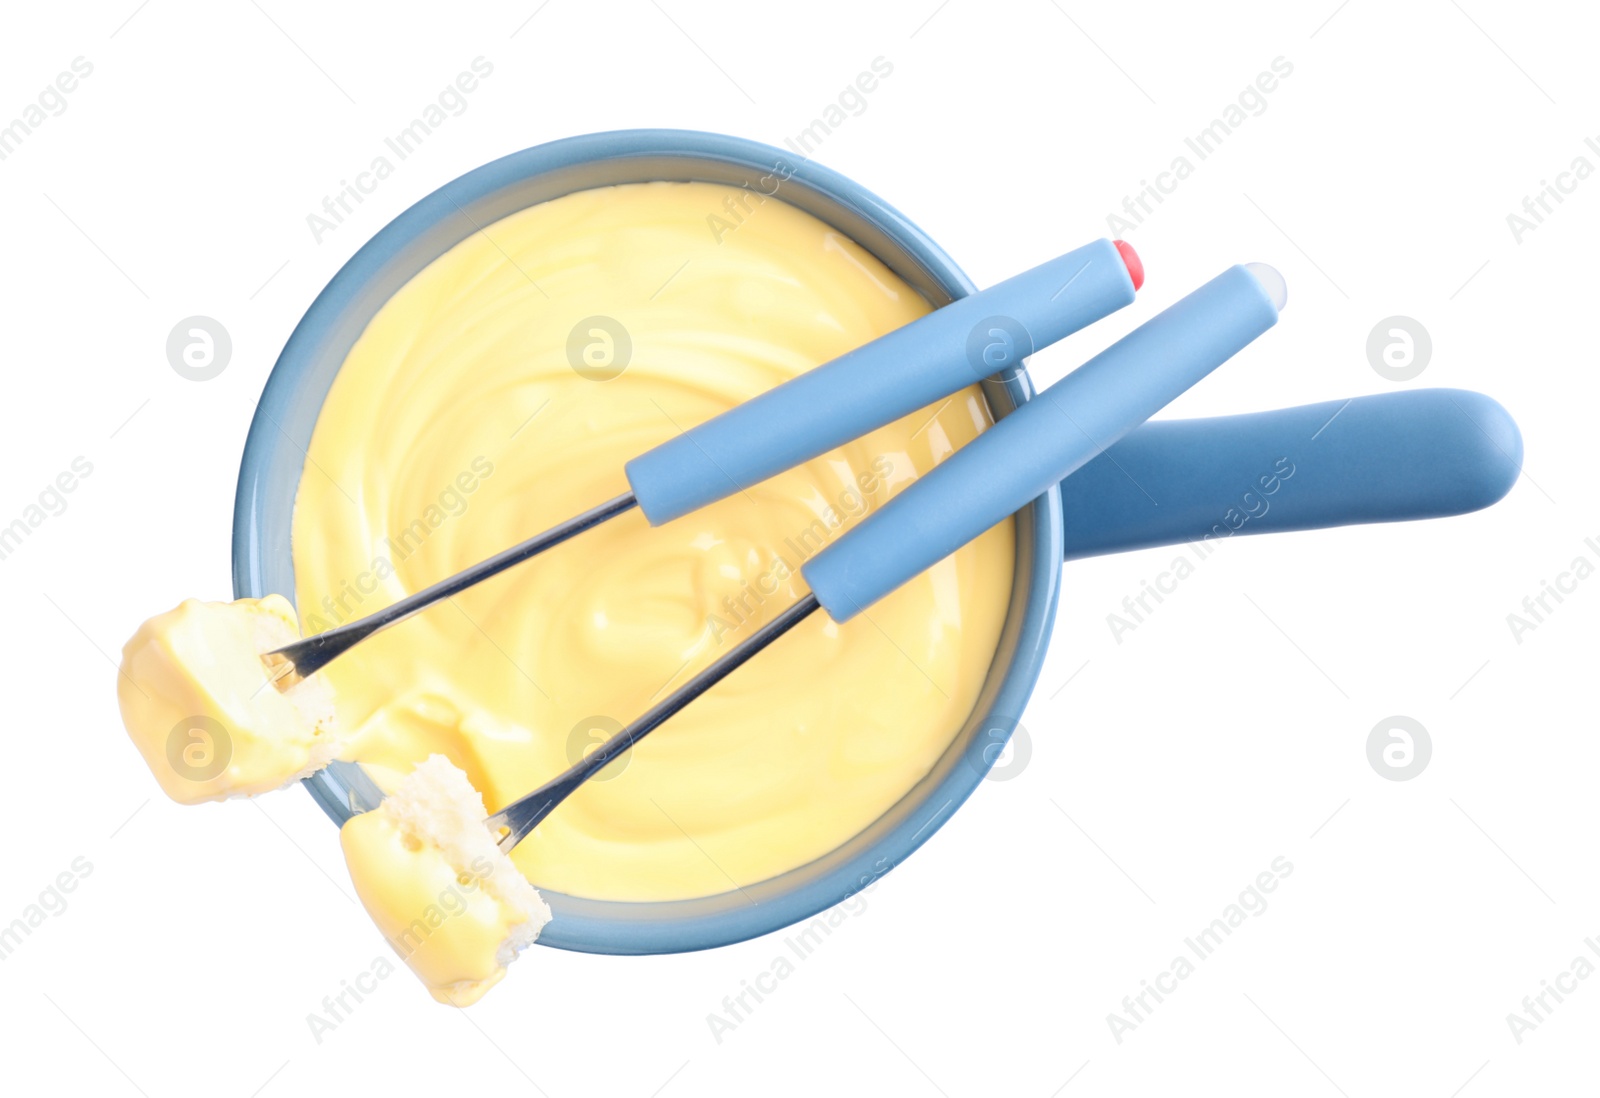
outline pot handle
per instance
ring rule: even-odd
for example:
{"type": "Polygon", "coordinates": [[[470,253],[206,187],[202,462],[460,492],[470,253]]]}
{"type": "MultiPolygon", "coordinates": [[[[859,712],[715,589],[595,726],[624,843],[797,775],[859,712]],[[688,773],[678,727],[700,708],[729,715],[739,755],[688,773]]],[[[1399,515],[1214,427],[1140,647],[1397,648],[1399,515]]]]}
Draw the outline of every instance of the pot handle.
{"type": "Polygon", "coordinates": [[[1066,560],[1202,539],[1448,516],[1478,510],[1501,500],[1519,477],[1523,453],[1521,434],[1508,412],[1490,397],[1461,389],[1421,389],[1235,416],[1152,422],[1141,426],[1062,482],[1066,560]]]}

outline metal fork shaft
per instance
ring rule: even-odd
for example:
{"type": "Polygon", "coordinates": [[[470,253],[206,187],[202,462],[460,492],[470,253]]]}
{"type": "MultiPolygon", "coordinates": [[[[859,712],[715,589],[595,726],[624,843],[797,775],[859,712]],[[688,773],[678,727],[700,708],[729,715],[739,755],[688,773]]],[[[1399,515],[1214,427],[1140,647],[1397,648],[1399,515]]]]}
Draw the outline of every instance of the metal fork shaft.
{"type": "Polygon", "coordinates": [[[705,668],[684,685],[559,776],[492,815],[485,823],[497,837],[500,848],[507,853],[532,831],[551,811],[592,777],[638,741],[820,607],[815,596],[809,593],[705,668]]]}
{"type": "Polygon", "coordinates": [[[264,654],[262,658],[277,689],[284,690],[312,674],[362,640],[472,586],[638,506],[633,493],[626,493],[561,523],[533,537],[400,600],[368,616],[325,631],[264,654]]]}

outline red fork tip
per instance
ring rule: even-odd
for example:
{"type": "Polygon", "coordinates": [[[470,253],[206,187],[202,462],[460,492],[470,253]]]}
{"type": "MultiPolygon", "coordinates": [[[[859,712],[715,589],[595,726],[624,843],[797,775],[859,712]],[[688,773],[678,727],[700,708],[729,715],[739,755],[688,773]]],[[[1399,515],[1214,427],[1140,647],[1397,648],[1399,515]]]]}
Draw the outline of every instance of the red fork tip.
{"type": "Polygon", "coordinates": [[[1143,264],[1137,253],[1131,245],[1125,241],[1119,239],[1113,241],[1114,245],[1127,269],[1135,291],[1141,290],[1144,281],[1145,273],[1143,264]]]}

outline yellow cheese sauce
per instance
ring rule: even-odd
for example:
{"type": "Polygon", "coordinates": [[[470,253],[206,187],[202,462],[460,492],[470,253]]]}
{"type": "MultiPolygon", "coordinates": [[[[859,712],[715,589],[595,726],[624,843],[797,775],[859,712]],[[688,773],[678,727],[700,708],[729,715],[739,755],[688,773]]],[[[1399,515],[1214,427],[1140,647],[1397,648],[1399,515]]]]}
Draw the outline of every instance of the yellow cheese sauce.
{"type": "MultiPolygon", "coordinates": [[[[319,415],[296,503],[293,543],[299,613],[308,634],[366,614],[628,489],[623,462],[694,425],[926,313],[930,305],[871,255],[818,220],[778,200],[705,183],[650,183],[579,192],[490,223],[425,268],[386,303],[348,355],[319,415]]],[[[386,789],[435,751],[462,767],[492,811],[550,779],[804,593],[799,566],[991,423],[975,387],[736,496],[655,529],[634,510],[365,642],[327,667],[348,747],[386,789]]],[[[969,716],[992,659],[1012,587],[1013,531],[1006,521],[843,627],[819,612],[671,719],[561,806],[514,852],[515,863],[538,888],[605,900],[668,900],[721,893],[775,876],[824,855],[872,823],[928,772],[969,716]]]]}

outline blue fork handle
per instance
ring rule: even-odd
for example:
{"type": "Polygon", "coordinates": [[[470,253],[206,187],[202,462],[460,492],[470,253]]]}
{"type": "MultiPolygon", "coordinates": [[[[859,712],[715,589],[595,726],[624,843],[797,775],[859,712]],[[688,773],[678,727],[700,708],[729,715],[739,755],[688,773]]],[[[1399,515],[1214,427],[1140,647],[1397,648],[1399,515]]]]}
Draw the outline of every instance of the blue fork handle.
{"type": "Polygon", "coordinates": [[[1111,240],[1101,239],[941,308],[748,401],[629,461],[624,468],[640,509],[652,525],[660,525],[758,483],[935,402],[986,377],[1018,366],[1025,356],[1058,341],[1133,302],[1136,293],[1128,263],[1111,240]]]}
{"type": "Polygon", "coordinates": [[[1203,539],[1458,515],[1487,507],[1504,497],[1519,476],[1523,452],[1521,434],[1507,410],[1483,394],[1455,389],[1424,389],[1361,397],[1260,413],[1146,423],[1062,482],[1066,560],[1203,539]]]}
{"type": "Polygon", "coordinates": [[[1235,266],[1199,288],[1012,412],[912,484],[801,567],[802,574],[819,603],[835,621],[844,622],[1030,502],[1114,444],[1277,322],[1282,280],[1271,268],[1261,268],[1280,289],[1277,299],[1247,266],[1235,266]]]}

